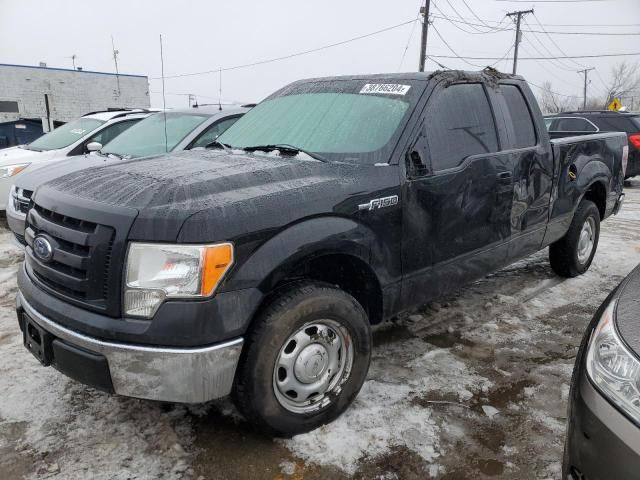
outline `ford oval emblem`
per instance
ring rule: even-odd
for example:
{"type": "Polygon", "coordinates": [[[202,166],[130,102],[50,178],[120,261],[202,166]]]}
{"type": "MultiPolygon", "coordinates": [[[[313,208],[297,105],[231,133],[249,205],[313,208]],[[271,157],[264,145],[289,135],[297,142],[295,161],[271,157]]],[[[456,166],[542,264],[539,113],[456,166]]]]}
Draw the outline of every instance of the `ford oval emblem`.
{"type": "Polygon", "coordinates": [[[53,257],[53,248],[49,240],[42,236],[36,236],[33,243],[33,250],[36,257],[42,261],[49,262],[53,257]]]}

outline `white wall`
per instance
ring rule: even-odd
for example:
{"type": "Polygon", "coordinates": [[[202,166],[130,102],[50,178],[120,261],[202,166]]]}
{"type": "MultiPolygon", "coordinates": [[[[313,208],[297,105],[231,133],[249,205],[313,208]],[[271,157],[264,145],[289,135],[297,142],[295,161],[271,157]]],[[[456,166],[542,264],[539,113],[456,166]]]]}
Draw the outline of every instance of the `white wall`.
{"type": "Polygon", "coordinates": [[[112,107],[145,108],[150,106],[148,80],[147,76],[115,75],[99,73],[48,68],[0,65],[0,100],[18,101],[20,113],[0,113],[0,122],[14,120],[21,117],[46,119],[45,94],[49,95],[51,119],[66,122],[70,121],[86,113],[112,107]],[[118,93],[118,78],[120,88],[118,93]]]}

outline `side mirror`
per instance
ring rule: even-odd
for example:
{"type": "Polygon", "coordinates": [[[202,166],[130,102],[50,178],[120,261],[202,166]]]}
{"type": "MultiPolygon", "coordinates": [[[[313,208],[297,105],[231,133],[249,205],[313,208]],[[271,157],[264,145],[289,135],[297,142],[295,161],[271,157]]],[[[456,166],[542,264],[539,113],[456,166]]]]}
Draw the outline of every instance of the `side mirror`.
{"type": "Polygon", "coordinates": [[[92,152],[101,150],[103,146],[101,143],[97,142],[91,142],[86,145],[86,149],[88,152],[92,152]]]}

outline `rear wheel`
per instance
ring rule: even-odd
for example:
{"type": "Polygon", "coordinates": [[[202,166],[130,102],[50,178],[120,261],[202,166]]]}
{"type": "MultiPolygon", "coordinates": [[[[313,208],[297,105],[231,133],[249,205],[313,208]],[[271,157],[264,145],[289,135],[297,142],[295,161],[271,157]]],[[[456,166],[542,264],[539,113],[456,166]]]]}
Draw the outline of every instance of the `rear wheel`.
{"type": "Polygon", "coordinates": [[[328,285],[317,283],[304,283],[288,288],[279,294],[259,316],[247,338],[237,375],[234,393],[236,403],[245,417],[259,429],[271,435],[288,436],[312,430],[337,418],[354,400],[364,381],[369,367],[371,344],[371,334],[368,319],[361,305],[347,293],[328,285]]]}
{"type": "Polygon", "coordinates": [[[566,277],[574,277],[587,271],[591,264],[597,248],[600,230],[600,212],[594,203],[588,200],[583,200],[578,207],[568,231],[563,238],[549,246],[549,255],[551,266],[557,274],[566,277]]]}

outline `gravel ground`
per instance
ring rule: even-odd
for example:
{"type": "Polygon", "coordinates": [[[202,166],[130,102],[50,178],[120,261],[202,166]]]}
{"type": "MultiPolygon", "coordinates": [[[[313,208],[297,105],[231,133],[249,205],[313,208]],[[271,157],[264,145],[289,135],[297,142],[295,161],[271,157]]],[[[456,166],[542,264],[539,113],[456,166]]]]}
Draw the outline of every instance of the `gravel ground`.
{"type": "Polygon", "coordinates": [[[640,181],[626,185],[627,202],[621,214],[603,223],[599,249],[589,273],[571,280],[555,277],[548,264],[545,250],[375,331],[375,347],[368,379],[354,405],[335,423],[289,440],[270,440],[252,433],[227,400],[189,407],[110,396],[73,382],[50,368],[44,369],[24,349],[14,313],[15,273],[21,261],[20,251],[12,246],[7,229],[0,229],[0,476],[7,480],[26,478],[101,479],[365,479],[559,478],[569,381],[576,351],[588,321],[605,296],[640,260],[640,181]]]}

